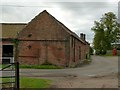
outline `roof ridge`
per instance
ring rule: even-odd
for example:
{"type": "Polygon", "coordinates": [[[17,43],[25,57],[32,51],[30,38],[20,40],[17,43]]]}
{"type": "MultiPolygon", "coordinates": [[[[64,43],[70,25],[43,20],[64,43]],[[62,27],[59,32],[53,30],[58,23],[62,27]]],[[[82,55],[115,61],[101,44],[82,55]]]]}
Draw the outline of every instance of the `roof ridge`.
{"type": "Polygon", "coordinates": [[[62,25],[62,26],[68,33],[76,38],[82,42],[84,43],[86,42],[79,38],[79,37],[76,33],[72,31],[61,22],[58,20],[53,16],[45,10],[42,12],[46,11],[56,22],[60,25],[62,25]]]}

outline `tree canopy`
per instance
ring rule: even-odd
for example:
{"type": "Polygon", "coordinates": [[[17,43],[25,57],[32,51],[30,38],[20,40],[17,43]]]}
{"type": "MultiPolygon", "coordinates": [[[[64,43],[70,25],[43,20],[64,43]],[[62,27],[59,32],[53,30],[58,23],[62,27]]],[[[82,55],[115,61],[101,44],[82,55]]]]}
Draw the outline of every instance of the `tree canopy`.
{"type": "Polygon", "coordinates": [[[94,25],[91,29],[93,32],[94,30],[95,36],[94,34],[94,39],[93,43],[94,45],[94,49],[97,50],[102,51],[111,49],[112,47],[111,43],[113,43],[117,42],[120,38],[120,25],[117,21],[117,19],[116,15],[112,12],[107,12],[109,13],[105,13],[100,20],[101,21],[94,21],[94,25]]]}

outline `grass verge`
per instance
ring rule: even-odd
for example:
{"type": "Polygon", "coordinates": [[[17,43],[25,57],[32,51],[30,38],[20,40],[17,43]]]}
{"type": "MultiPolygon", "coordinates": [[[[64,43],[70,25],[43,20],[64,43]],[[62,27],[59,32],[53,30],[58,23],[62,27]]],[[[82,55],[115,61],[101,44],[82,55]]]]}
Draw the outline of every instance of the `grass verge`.
{"type": "Polygon", "coordinates": [[[62,69],[62,67],[53,65],[20,65],[20,68],[25,69],[25,68],[32,69],[62,69]]]}
{"type": "Polygon", "coordinates": [[[47,79],[43,79],[33,78],[28,77],[30,78],[26,77],[21,77],[20,82],[20,88],[49,88],[51,83],[51,81],[47,79]]]}
{"type": "Polygon", "coordinates": [[[104,57],[111,56],[112,57],[119,56],[119,55],[107,54],[103,55],[98,55],[101,56],[106,56],[104,57]]]}
{"type": "Polygon", "coordinates": [[[2,64],[0,64],[0,68],[2,68],[2,64]]]}
{"type": "MultiPolygon", "coordinates": [[[[20,88],[49,88],[51,84],[52,81],[47,79],[34,78],[28,77],[20,77],[20,88]]],[[[4,79],[6,78],[2,79],[2,82],[10,82],[15,80],[12,80],[9,78],[4,79]]],[[[13,85],[9,84],[5,84],[3,85],[2,86],[2,87],[7,88],[11,87],[13,85]]]]}

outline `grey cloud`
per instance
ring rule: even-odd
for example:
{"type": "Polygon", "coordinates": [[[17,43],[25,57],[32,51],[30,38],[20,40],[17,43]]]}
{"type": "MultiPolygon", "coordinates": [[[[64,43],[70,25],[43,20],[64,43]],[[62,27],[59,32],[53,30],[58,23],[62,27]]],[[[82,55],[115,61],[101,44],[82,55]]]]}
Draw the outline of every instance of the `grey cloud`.
{"type": "Polygon", "coordinates": [[[15,5],[21,5],[26,7],[12,7],[4,6],[2,7],[2,11],[3,17],[1,22],[28,22],[37,15],[43,10],[45,9],[48,10],[49,13],[49,10],[51,14],[64,24],[71,30],[76,32],[79,35],[80,32],[82,32],[86,34],[87,38],[88,41],[92,42],[93,36],[94,35],[92,31],[91,30],[92,25],[93,27],[93,23],[95,20],[99,20],[104,13],[111,11],[117,14],[117,5],[116,3],[100,2],[75,2],[69,3],[71,2],[52,3],[37,3],[35,2],[31,3],[27,2],[29,3],[12,3],[15,5]]]}
{"type": "Polygon", "coordinates": [[[77,30],[73,30],[79,35],[80,32],[86,33],[87,35],[87,40],[89,40],[91,42],[93,38],[94,35],[92,31],[91,30],[92,25],[93,27],[93,23],[95,20],[99,20],[102,16],[104,13],[112,11],[113,12],[117,15],[117,3],[100,2],[90,2],[88,3],[84,2],[86,3],[82,2],[78,3],[79,2],[75,3],[77,2],[73,3],[67,3],[69,2],[65,3],[57,3],[59,7],[63,8],[61,9],[67,12],[65,13],[70,12],[71,12],[71,13],[73,17],[68,19],[73,19],[71,20],[67,20],[70,21],[71,25],[74,23],[77,28],[78,26],[77,30]],[[82,24],[77,21],[81,21],[80,20],[84,22],[84,20],[88,20],[89,21],[84,24],[83,22],[82,24]]]}

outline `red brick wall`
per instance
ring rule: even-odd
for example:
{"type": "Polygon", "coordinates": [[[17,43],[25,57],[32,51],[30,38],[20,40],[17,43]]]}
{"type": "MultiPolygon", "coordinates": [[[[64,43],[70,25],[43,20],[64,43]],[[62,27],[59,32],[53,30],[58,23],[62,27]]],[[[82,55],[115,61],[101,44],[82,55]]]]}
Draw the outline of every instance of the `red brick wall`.
{"type": "Polygon", "coordinates": [[[73,66],[79,63],[80,61],[85,59],[85,54],[86,50],[85,45],[76,39],[74,37],[74,47],[71,45],[72,39],[71,35],[68,32],[68,30],[64,30],[66,29],[59,24],[61,23],[59,23],[52,17],[46,13],[44,13],[37,16],[19,33],[18,37],[21,41],[20,40],[19,51],[19,60],[21,64],[43,64],[47,61],[49,63],[62,66],[73,66]],[[78,50],[80,46],[81,48],[81,57],[79,60],[79,52],[78,50]],[[64,41],[67,40],[67,42],[64,41]],[[31,48],[28,47],[31,46],[31,48]]]}
{"type": "Polygon", "coordinates": [[[70,40],[70,58],[69,65],[70,67],[74,67],[75,65],[80,64],[84,59],[85,61],[86,55],[86,50],[87,52],[85,45],[86,44],[84,44],[80,41],[77,39],[73,37],[71,37],[70,40]],[[73,44],[73,45],[72,46],[72,44],[73,44]]]}
{"type": "Polygon", "coordinates": [[[19,52],[19,60],[21,64],[45,64],[46,62],[52,64],[63,66],[67,65],[66,64],[66,60],[65,41],[22,41],[21,43],[20,41],[19,49],[20,47],[19,52]],[[30,44],[31,48],[28,47],[30,44]]]}
{"type": "Polygon", "coordinates": [[[31,40],[62,40],[66,39],[69,35],[66,31],[67,30],[64,30],[62,26],[61,26],[52,18],[51,17],[51,16],[46,13],[42,14],[41,14],[36,17],[29,23],[28,24],[24,29],[20,32],[18,37],[20,38],[18,39],[31,40]],[[31,34],[31,37],[28,36],[31,34]]]}
{"type": "Polygon", "coordinates": [[[49,61],[48,62],[53,64],[65,66],[68,60],[69,56],[67,53],[68,52],[68,48],[67,50],[69,44],[66,45],[66,43],[64,41],[68,39],[70,35],[67,31],[62,28],[52,17],[46,13],[42,14],[41,14],[36,17],[20,32],[18,37],[21,41],[20,42],[19,48],[20,54],[19,52],[20,59],[19,57],[20,63],[25,64],[41,64],[45,63],[45,60],[49,61]],[[30,44],[32,46],[30,50],[28,47],[29,47],[30,44]],[[22,40],[26,40],[27,41],[22,41],[22,40]]]}

